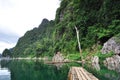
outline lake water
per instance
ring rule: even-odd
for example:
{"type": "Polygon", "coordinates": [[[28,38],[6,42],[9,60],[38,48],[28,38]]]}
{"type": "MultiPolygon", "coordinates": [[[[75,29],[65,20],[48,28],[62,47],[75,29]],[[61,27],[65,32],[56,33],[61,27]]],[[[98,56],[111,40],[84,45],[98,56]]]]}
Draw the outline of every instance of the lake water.
{"type": "MultiPolygon", "coordinates": [[[[5,61],[5,60],[0,62],[0,80],[67,80],[68,72],[70,67],[73,66],[81,66],[81,64],[75,63],[58,64],[54,65],[48,64],[44,64],[44,63],[40,61],[20,60],[11,60],[5,61]]],[[[91,72],[97,77],[101,80],[120,80],[120,74],[114,71],[111,71],[104,67],[105,66],[101,67],[100,71],[94,70],[96,69],[91,68],[91,66],[83,66],[90,72],[91,72]]]]}
{"type": "Polygon", "coordinates": [[[11,76],[9,75],[11,75],[9,70],[7,68],[3,68],[1,69],[0,67],[0,80],[11,80],[11,76]]]}

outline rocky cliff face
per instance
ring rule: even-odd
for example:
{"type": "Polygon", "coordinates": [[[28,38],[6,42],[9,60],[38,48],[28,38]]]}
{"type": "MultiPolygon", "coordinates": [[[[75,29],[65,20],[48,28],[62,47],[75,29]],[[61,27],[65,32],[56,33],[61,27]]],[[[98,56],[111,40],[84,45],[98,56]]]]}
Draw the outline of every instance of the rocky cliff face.
{"type": "Polygon", "coordinates": [[[101,52],[104,54],[111,52],[111,51],[115,54],[120,55],[120,35],[116,35],[118,36],[113,37],[110,39],[105,43],[104,44],[103,48],[102,48],[101,52]]]}

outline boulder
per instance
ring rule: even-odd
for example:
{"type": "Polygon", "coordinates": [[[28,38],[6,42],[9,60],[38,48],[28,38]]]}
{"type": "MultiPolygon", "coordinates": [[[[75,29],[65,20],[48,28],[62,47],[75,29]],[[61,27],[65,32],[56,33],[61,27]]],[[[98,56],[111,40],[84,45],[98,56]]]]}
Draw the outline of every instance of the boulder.
{"type": "Polygon", "coordinates": [[[119,56],[120,52],[120,36],[116,36],[111,38],[105,43],[104,44],[102,50],[101,49],[102,54],[104,54],[112,52],[115,54],[118,54],[119,56]]]}
{"type": "Polygon", "coordinates": [[[106,54],[112,52],[115,54],[111,57],[109,57],[104,60],[104,64],[108,69],[118,71],[116,72],[120,72],[120,34],[117,35],[111,38],[105,43],[104,44],[102,50],[101,49],[102,54],[106,54]]]}
{"type": "Polygon", "coordinates": [[[98,71],[100,70],[99,59],[99,57],[98,56],[94,56],[94,58],[93,56],[91,60],[92,62],[92,67],[98,71]]]}
{"type": "Polygon", "coordinates": [[[60,52],[58,52],[53,56],[52,61],[53,62],[63,62],[64,60],[64,58],[60,52]]]}
{"type": "Polygon", "coordinates": [[[114,57],[109,57],[105,59],[107,60],[104,60],[104,64],[108,69],[118,71],[116,72],[120,72],[120,56],[116,55],[112,56],[114,57]]]}

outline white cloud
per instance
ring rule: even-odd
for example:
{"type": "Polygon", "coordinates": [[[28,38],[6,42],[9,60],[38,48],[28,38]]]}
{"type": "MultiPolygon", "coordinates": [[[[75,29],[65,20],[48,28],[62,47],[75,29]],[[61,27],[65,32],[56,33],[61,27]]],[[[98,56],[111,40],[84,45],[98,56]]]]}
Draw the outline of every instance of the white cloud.
{"type": "Polygon", "coordinates": [[[8,28],[8,29],[17,33],[21,36],[26,32],[26,30],[32,29],[33,27],[37,27],[40,23],[43,18],[54,19],[55,17],[56,8],[58,7],[59,3],[58,4],[59,0],[13,0],[8,0],[10,4],[10,1],[11,1],[11,3],[10,7],[13,3],[13,6],[9,8],[9,7],[6,9],[7,8],[3,8],[3,6],[1,6],[0,11],[1,11],[0,14],[0,24],[2,24],[2,25],[7,27],[4,28],[8,28]]]}
{"type": "MultiPolygon", "coordinates": [[[[53,20],[55,17],[55,15],[57,7],[59,7],[59,0],[0,0],[0,32],[3,31],[1,32],[11,33],[11,32],[16,34],[20,36],[23,36],[26,31],[32,29],[34,27],[38,27],[38,26],[41,22],[43,18],[48,18],[46,19],[53,20]]],[[[9,47],[9,44],[8,45],[9,47]]]]}
{"type": "Polygon", "coordinates": [[[0,53],[2,53],[5,48],[9,48],[8,49],[13,47],[17,44],[13,43],[9,43],[0,41],[0,53]]]}

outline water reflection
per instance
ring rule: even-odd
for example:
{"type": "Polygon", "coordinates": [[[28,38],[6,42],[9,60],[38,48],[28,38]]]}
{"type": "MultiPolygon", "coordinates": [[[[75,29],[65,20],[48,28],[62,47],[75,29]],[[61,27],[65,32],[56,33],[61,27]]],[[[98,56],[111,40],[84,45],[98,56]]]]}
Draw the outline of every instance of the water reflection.
{"type": "MultiPolygon", "coordinates": [[[[68,74],[68,72],[71,66],[81,66],[81,64],[76,63],[72,63],[56,64],[52,64],[54,65],[48,64],[44,64],[43,62],[39,61],[35,60],[37,61],[21,60],[13,60],[9,61],[1,61],[0,74],[0,80],[67,80],[68,74]]],[[[120,75],[119,75],[120,73],[117,73],[113,71],[109,71],[108,69],[103,66],[95,65],[94,66],[97,66],[95,68],[94,67],[90,65],[85,65],[84,68],[87,69],[88,72],[93,73],[93,75],[97,77],[98,78],[100,79],[98,80],[120,80],[120,75]],[[93,70],[92,68],[93,68],[94,68],[93,70]],[[96,69],[96,70],[94,69],[97,68],[96,69]]]]}
{"type": "Polygon", "coordinates": [[[61,70],[59,69],[63,67],[62,66],[66,64],[63,63],[57,63],[52,65],[56,66],[57,70],[61,70]]]}
{"type": "Polygon", "coordinates": [[[10,71],[9,72],[8,68],[1,68],[1,64],[0,66],[0,80],[11,80],[10,71]]]}
{"type": "MultiPolygon", "coordinates": [[[[68,66],[64,66],[64,64],[61,68],[60,66],[58,71],[57,67],[49,64],[44,64],[43,62],[39,61],[32,61],[26,60],[28,61],[20,60],[12,60],[14,61],[10,61],[8,62],[2,61],[2,65],[0,66],[8,67],[10,69],[11,73],[11,80],[67,80],[67,74],[69,70],[68,66]]],[[[9,79],[4,79],[7,80],[9,79]]]]}

